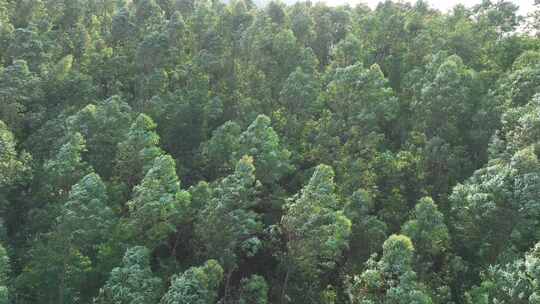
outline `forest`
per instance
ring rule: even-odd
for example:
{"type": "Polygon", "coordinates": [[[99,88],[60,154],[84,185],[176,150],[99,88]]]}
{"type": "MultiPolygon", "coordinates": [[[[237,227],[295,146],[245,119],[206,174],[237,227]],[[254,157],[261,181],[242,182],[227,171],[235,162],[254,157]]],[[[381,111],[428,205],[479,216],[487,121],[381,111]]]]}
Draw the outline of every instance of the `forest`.
{"type": "Polygon", "coordinates": [[[325,3],[233,0],[0,0],[0,304],[526,304],[540,304],[540,1],[524,15],[513,1],[493,0],[440,12],[421,0],[413,3],[387,0],[374,7],[363,5],[330,6],[325,3]]]}

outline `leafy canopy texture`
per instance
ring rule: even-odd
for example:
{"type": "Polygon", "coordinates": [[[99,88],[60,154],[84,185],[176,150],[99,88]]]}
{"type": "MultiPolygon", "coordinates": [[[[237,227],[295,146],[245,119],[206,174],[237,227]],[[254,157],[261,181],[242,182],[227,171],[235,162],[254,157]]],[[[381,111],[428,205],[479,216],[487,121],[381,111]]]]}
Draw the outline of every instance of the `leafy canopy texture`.
{"type": "Polygon", "coordinates": [[[24,159],[19,156],[15,148],[15,139],[12,132],[8,128],[4,122],[0,120],[0,187],[4,186],[8,186],[14,182],[24,173],[25,169],[24,159]]]}
{"type": "Polygon", "coordinates": [[[150,266],[150,254],[149,250],[141,246],[136,246],[127,250],[123,258],[121,266],[113,269],[105,285],[101,288],[98,296],[94,302],[99,304],[103,303],[125,303],[136,304],[151,303],[158,303],[163,287],[162,281],[152,273],[150,266]]]}
{"type": "Polygon", "coordinates": [[[317,274],[320,268],[333,268],[341,253],[347,247],[351,226],[350,220],[343,213],[343,206],[335,194],[334,173],[331,167],[324,165],[318,165],[307,185],[286,206],[285,214],[282,220],[283,230],[288,239],[287,246],[288,255],[299,268],[309,274],[317,274]]]}
{"type": "Polygon", "coordinates": [[[352,299],[353,303],[386,303],[393,304],[410,303],[429,304],[433,303],[431,299],[417,282],[416,274],[412,268],[412,261],[414,249],[411,241],[408,237],[401,235],[392,235],[383,243],[383,254],[379,261],[369,260],[366,264],[366,270],[358,277],[354,278],[352,289],[352,299]]]}
{"type": "Polygon", "coordinates": [[[356,2],[334,7],[326,2],[263,0],[0,0],[0,304],[512,304],[539,303],[537,270],[540,232],[540,0],[524,9],[513,0],[485,0],[440,11],[434,1],[384,0],[374,6],[356,2]]]}
{"type": "Polygon", "coordinates": [[[259,215],[253,210],[257,206],[256,193],[257,181],[255,175],[255,168],[253,164],[253,158],[245,156],[238,162],[234,173],[221,180],[213,190],[213,195],[208,202],[206,207],[201,213],[201,219],[195,229],[196,234],[204,244],[204,255],[220,261],[224,268],[228,271],[237,266],[238,254],[254,256],[262,243],[258,238],[257,233],[261,232],[262,226],[259,215]]]}
{"type": "Polygon", "coordinates": [[[208,260],[203,266],[190,268],[183,273],[172,278],[169,289],[162,299],[160,303],[165,304],[208,304],[216,302],[218,289],[223,278],[223,269],[216,260],[208,260]]]}
{"type": "Polygon", "coordinates": [[[176,231],[176,224],[182,220],[182,214],[190,201],[190,196],[188,192],[180,189],[180,183],[175,171],[175,162],[169,155],[162,155],[154,160],[152,166],[146,174],[139,185],[135,186],[133,193],[133,199],[128,202],[130,216],[127,223],[135,238],[150,248],[154,248],[166,239],[168,235],[176,231]]]}

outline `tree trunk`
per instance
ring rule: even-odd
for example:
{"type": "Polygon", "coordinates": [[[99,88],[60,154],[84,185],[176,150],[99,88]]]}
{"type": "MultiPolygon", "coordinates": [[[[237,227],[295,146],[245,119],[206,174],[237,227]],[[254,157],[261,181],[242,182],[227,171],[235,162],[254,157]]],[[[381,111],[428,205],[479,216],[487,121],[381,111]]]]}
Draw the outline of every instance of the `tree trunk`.
{"type": "Polygon", "coordinates": [[[60,304],[64,304],[65,286],[66,282],[65,281],[68,255],[68,252],[64,252],[63,262],[62,266],[62,270],[58,289],[58,303],[60,304]]]}
{"type": "Polygon", "coordinates": [[[232,276],[233,271],[232,269],[228,271],[226,276],[226,280],[224,294],[224,302],[225,304],[229,303],[229,296],[230,284],[230,280],[232,276]]]}
{"type": "Polygon", "coordinates": [[[177,232],[176,235],[170,255],[173,257],[176,257],[176,251],[180,237],[180,233],[177,232]]]}
{"type": "Polygon", "coordinates": [[[285,304],[285,299],[287,287],[288,282],[290,274],[290,267],[291,266],[287,265],[287,269],[283,284],[282,288],[281,299],[280,303],[283,304],[285,304]]]}

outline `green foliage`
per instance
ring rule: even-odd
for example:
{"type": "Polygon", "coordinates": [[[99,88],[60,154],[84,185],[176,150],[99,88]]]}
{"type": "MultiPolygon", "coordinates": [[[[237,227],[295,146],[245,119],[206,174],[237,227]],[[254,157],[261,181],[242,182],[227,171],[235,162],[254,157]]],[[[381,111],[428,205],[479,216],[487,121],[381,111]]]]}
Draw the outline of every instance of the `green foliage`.
{"type": "Polygon", "coordinates": [[[258,275],[252,275],[251,277],[242,279],[241,281],[240,298],[238,302],[240,304],[264,304],[268,303],[268,286],[264,278],[258,275]]]}
{"type": "Polygon", "coordinates": [[[416,303],[429,304],[433,303],[431,299],[417,282],[416,278],[416,274],[412,269],[412,261],[414,248],[412,242],[408,237],[401,235],[392,235],[383,243],[383,253],[381,259],[377,262],[370,260],[366,263],[366,269],[359,277],[355,277],[350,288],[352,303],[383,303],[394,304],[403,303],[416,303]]]}
{"type": "Polygon", "coordinates": [[[92,289],[82,290],[82,286],[96,284],[94,268],[97,256],[97,248],[105,241],[115,222],[115,216],[107,205],[107,197],[104,184],[98,175],[94,173],[89,173],[73,186],[66,201],[61,209],[56,224],[51,232],[44,235],[34,243],[29,253],[30,261],[17,279],[21,290],[29,296],[46,298],[65,303],[75,303],[74,299],[81,297],[87,299],[92,296],[92,289]],[[42,278],[48,278],[44,282],[42,278]]]}
{"type": "Polygon", "coordinates": [[[95,105],[89,104],[74,115],[68,118],[68,126],[71,131],[81,133],[85,139],[88,151],[87,156],[88,161],[97,172],[105,178],[109,178],[112,173],[112,163],[116,154],[117,144],[128,132],[132,117],[131,107],[118,96],[114,96],[95,105]]]}
{"type": "Polygon", "coordinates": [[[175,161],[168,155],[162,155],[154,160],[152,166],[146,174],[139,185],[135,186],[133,193],[133,199],[128,202],[129,212],[129,217],[126,221],[133,238],[144,244],[149,248],[153,249],[164,242],[169,235],[176,232],[176,225],[182,222],[183,217],[183,213],[188,206],[190,201],[190,196],[188,192],[180,189],[180,183],[175,171],[175,161]]]}
{"type": "Polygon", "coordinates": [[[144,73],[150,73],[153,69],[158,68],[162,65],[162,60],[167,58],[169,55],[166,53],[168,49],[168,42],[167,37],[163,34],[154,32],[149,35],[142,41],[137,50],[137,64],[144,73]]]}
{"type": "Polygon", "coordinates": [[[195,224],[195,236],[201,243],[204,249],[203,256],[219,260],[227,273],[237,267],[238,255],[254,256],[260,247],[260,242],[257,237],[257,233],[261,232],[262,228],[260,217],[254,210],[257,206],[256,192],[258,182],[255,177],[255,168],[251,157],[245,156],[238,162],[234,173],[224,178],[214,186],[212,196],[201,213],[195,224]]]}
{"type": "Polygon", "coordinates": [[[11,270],[9,257],[5,248],[0,244],[0,303],[5,304],[9,303],[9,290],[8,286],[9,282],[10,268],[11,270]]]}
{"type": "Polygon", "coordinates": [[[116,303],[120,304],[153,303],[158,303],[161,296],[163,285],[161,280],[153,275],[150,266],[150,251],[144,247],[136,246],[127,250],[123,258],[121,266],[113,269],[105,285],[100,289],[98,297],[93,302],[97,304],[116,303]]]}
{"type": "Polygon", "coordinates": [[[13,128],[16,133],[20,132],[23,125],[27,120],[29,122],[37,117],[29,120],[33,115],[25,116],[25,114],[35,113],[43,106],[35,103],[41,92],[39,85],[40,81],[39,77],[29,69],[27,62],[23,60],[16,60],[10,66],[0,69],[0,99],[2,103],[0,107],[0,119],[13,128]]]}
{"type": "Polygon", "coordinates": [[[410,238],[413,242],[418,254],[423,255],[431,255],[435,256],[443,253],[449,247],[449,233],[444,221],[444,216],[438,209],[433,200],[429,197],[423,197],[417,204],[414,211],[414,219],[411,220],[405,223],[402,229],[402,233],[410,238]]]}
{"type": "MultiPolygon", "coordinates": [[[[289,75],[280,92],[280,107],[278,111],[274,113],[276,129],[282,136],[282,140],[292,148],[300,148],[295,146],[295,143],[301,140],[302,133],[308,120],[311,119],[320,107],[318,99],[321,90],[321,86],[319,78],[314,65],[307,68],[298,68],[289,75]]],[[[295,157],[294,153],[291,157],[295,157]]]]}
{"type": "Polygon", "coordinates": [[[164,153],[159,147],[159,136],[155,131],[157,126],[150,117],[144,114],[140,114],[135,120],[127,134],[126,139],[118,144],[117,159],[116,158],[115,174],[119,180],[125,182],[128,189],[131,190],[134,186],[140,182],[145,174],[152,165],[154,159],[164,153]]]}
{"type": "Polygon", "coordinates": [[[21,295],[32,298],[43,299],[49,299],[50,303],[55,302],[73,303],[73,299],[80,297],[83,291],[89,291],[82,288],[85,284],[85,280],[91,272],[91,261],[77,249],[66,244],[59,234],[53,234],[45,239],[35,241],[29,253],[30,259],[16,281],[17,290],[16,297],[21,295]]]}
{"type": "Polygon", "coordinates": [[[271,126],[271,122],[269,117],[263,115],[259,115],[246,130],[239,136],[239,150],[236,156],[247,155],[253,156],[254,164],[257,169],[257,178],[264,184],[271,184],[276,182],[286,174],[290,172],[293,168],[290,163],[290,152],[284,148],[280,146],[279,138],[271,126]]]}
{"type": "Polygon", "coordinates": [[[444,54],[436,54],[430,64],[426,69],[425,76],[426,80],[422,87],[421,81],[414,84],[421,86],[419,89],[420,95],[417,99],[413,101],[412,109],[417,116],[423,132],[430,138],[437,136],[452,144],[455,140],[466,139],[462,130],[468,131],[469,126],[466,124],[471,121],[470,117],[474,112],[475,101],[472,95],[472,89],[475,83],[474,74],[463,63],[460,57],[454,55],[444,58],[444,54]]]}
{"type": "Polygon", "coordinates": [[[220,173],[228,173],[232,171],[237,160],[234,157],[239,149],[239,139],[241,132],[240,126],[236,123],[230,121],[225,123],[213,131],[210,139],[203,147],[203,154],[210,170],[215,173],[210,176],[214,177],[220,173]]]}
{"type": "Polygon", "coordinates": [[[20,304],[121,303],[172,303],[386,304],[539,303],[536,268],[540,226],[540,127],[540,21],[539,3],[522,19],[523,10],[509,0],[486,1],[441,12],[425,1],[383,1],[375,6],[366,4],[331,6],[324,3],[247,0],[0,0],[0,243],[0,301],[20,304]]]}
{"type": "Polygon", "coordinates": [[[349,255],[351,255],[350,262],[354,264],[355,268],[361,268],[371,255],[379,251],[388,236],[388,227],[386,223],[378,218],[374,213],[376,207],[373,197],[368,191],[362,190],[357,190],[352,195],[346,206],[345,213],[352,223],[351,230],[349,255]]]}
{"type": "Polygon", "coordinates": [[[115,217],[108,205],[108,201],[105,185],[97,174],[91,173],[82,178],[80,181],[71,188],[68,199],[64,206],[58,219],[58,230],[69,243],[76,243],[79,248],[88,248],[89,251],[94,250],[94,244],[98,244],[104,240],[114,223],[115,217]]]}
{"type": "MultiPolygon", "coordinates": [[[[343,251],[348,246],[351,227],[351,222],[343,213],[344,206],[339,200],[335,192],[334,173],[331,167],[324,165],[318,165],[307,185],[285,205],[285,212],[281,222],[282,231],[286,240],[286,253],[284,260],[288,278],[291,271],[298,269],[310,282],[317,282],[317,278],[324,273],[333,270],[340,258],[343,251]]],[[[283,288],[285,294],[287,286],[286,281],[283,288]]]]}
{"type": "Polygon", "coordinates": [[[52,189],[50,190],[52,193],[61,191],[67,194],[71,186],[75,184],[79,179],[91,170],[86,162],[82,159],[82,155],[86,150],[86,142],[80,133],[69,134],[65,144],[61,146],[54,158],[46,161],[43,168],[48,177],[49,183],[52,189]]]}
{"type": "Polygon", "coordinates": [[[4,122],[0,120],[0,188],[3,187],[8,186],[15,182],[18,178],[22,177],[26,170],[27,170],[25,162],[27,162],[26,155],[18,155],[16,148],[16,143],[13,134],[4,122]]]}
{"type": "Polygon", "coordinates": [[[53,78],[55,78],[55,80],[60,81],[64,80],[67,75],[71,69],[72,68],[73,60],[73,56],[71,55],[67,55],[58,62],[53,68],[52,75],[53,73],[53,78]]]}
{"type": "Polygon", "coordinates": [[[444,52],[440,52],[431,56],[429,62],[425,68],[411,71],[408,85],[412,87],[413,95],[411,106],[412,115],[416,121],[416,131],[425,136],[424,153],[424,162],[427,169],[426,179],[433,181],[430,193],[434,198],[439,199],[441,195],[446,195],[456,183],[471,174],[476,163],[484,161],[485,154],[479,151],[484,151],[495,127],[489,117],[485,117],[484,109],[480,106],[479,93],[482,89],[482,83],[478,81],[478,75],[464,64],[463,59],[456,55],[449,56],[444,52]],[[446,174],[439,173],[446,170],[446,174]]]}
{"type": "Polygon", "coordinates": [[[427,285],[432,298],[435,303],[442,303],[449,300],[452,295],[452,291],[449,286],[452,282],[453,278],[461,274],[462,269],[458,268],[460,260],[452,255],[450,251],[450,236],[449,231],[444,221],[444,215],[439,211],[437,206],[430,197],[422,197],[415,207],[413,218],[405,223],[402,227],[402,233],[411,239],[415,247],[414,268],[418,275],[419,279],[427,285]]]}
{"type": "Polygon", "coordinates": [[[389,122],[395,118],[397,113],[398,101],[393,95],[392,90],[387,87],[387,81],[378,65],[374,65],[367,69],[360,63],[342,68],[338,68],[331,76],[327,91],[325,98],[328,106],[334,113],[334,119],[340,123],[352,127],[346,132],[351,136],[358,131],[364,134],[374,131],[382,132],[388,127],[389,122]]]}
{"type": "Polygon", "coordinates": [[[537,237],[536,229],[537,225],[536,215],[538,211],[534,198],[537,194],[538,188],[538,171],[539,167],[536,149],[538,135],[537,128],[539,121],[535,114],[538,110],[538,99],[536,96],[528,105],[508,110],[502,118],[503,125],[500,133],[495,136],[490,146],[491,157],[487,165],[477,171],[466,182],[455,187],[450,199],[452,203],[453,224],[457,237],[461,240],[458,248],[463,249],[462,253],[465,257],[476,258],[476,263],[487,264],[492,264],[504,261],[506,255],[516,251],[521,252],[533,245],[537,237]]]}
{"type": "Polygon", "coordinates": [[[171,280],[171,285],[169,289],[161,300],[160,304],[211,304],[216,302],[218,294],[218,289],[223,278],[223,270],[217,261],[213,260],[208,260],[203,266],[190,268],[183,273],[175,276],[171,280]]]}
{"type": "Polygon", "coordinates": [[[539,303],[539,295],[540,291],[539,286],[540,279],[538,271],[540,264],[539,256],[540,250],[540,245],[537,243],[532,249],[525,254],[525,258],[519,258],[507,264],[491,266],[483,273],[481,284],[472,288],[466,295],[467,303],[484,303],[488,304],[495,303],[539,303]]]}

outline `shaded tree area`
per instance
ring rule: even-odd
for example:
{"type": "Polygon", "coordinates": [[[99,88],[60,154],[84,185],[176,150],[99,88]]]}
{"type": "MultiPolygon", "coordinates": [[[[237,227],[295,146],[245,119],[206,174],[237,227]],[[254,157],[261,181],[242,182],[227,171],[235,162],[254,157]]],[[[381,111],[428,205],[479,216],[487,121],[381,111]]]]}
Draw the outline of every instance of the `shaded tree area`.
{"type": "Polygon", "coordinates": [[[444,14],[420,0],[413,4],[387,0],[372,8],[365,5],[331,7],[322,3],[300,2],[289,5],[274,0],[261,7],[251,0],[215,1],[197,0],[0,0],[0,303],[29,304],[218,304],[465,304],[540,303],[540,71],[539,10],[523,18],[510,0],[485,0],[473,7],[457,6],[444,14]]]}

